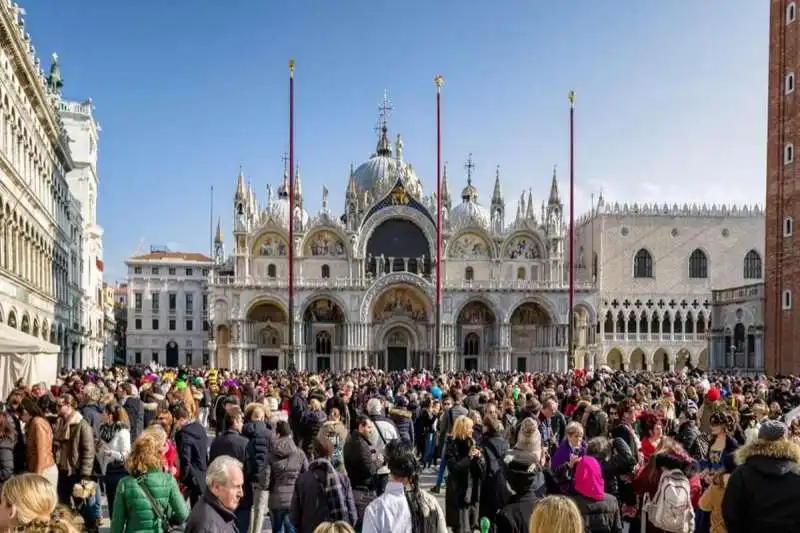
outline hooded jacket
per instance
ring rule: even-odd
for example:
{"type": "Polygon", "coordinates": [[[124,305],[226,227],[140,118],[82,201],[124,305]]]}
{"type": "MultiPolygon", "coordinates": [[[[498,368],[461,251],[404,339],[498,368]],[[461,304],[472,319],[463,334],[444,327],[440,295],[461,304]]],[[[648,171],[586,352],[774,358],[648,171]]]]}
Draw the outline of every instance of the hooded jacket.
{"type": "Polygon", "coordinates": [[[745,533],[758,532],[781,533],[797,532],[800,525],[800,506],[796,505],[797,496],[800,492],[800,446],[788,440],[772,441],[758,439],[752,443],[739,448],[734,455],[738,466],[729,479],[722,505],[723,518],[729,533],[745,533]]]}

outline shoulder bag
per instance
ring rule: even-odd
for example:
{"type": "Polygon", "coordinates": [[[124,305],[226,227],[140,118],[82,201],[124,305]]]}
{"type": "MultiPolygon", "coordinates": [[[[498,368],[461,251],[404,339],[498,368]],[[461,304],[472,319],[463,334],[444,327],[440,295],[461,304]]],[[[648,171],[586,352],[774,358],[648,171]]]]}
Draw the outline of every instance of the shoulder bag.
{"type": "Polygon", "coordinates": [[[152,495],[144,482],[144,477],[138,477],[136,479],[139,486],[149,501],[152,507],[157,520],[160,522],[161,530],[164,533],[182,533],[184,529],[183,525],[176,525],[170,524],[168,517],[157,500],[152,495]]]}

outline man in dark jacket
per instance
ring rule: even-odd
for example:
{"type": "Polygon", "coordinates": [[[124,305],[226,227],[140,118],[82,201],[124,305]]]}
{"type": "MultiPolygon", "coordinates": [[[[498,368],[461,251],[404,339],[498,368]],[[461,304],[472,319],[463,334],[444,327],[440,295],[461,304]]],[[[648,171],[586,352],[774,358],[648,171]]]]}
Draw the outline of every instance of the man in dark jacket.
{"type": "Polygon", "coordinates": [[[389,419],[395,424],[400,438],[411,444],[415,443],[415,434],[412,413],[407,407],[409,402],[405,396],[398,396],[395,400],[395,404],[389,411],[389,419]]]}
{"type": "Polygon", "coordinates": [[[366,507],[377,497],[375,487],[375,475],[380,465],[375,450],[371,447],[369,438],[372,422],[367,416],[359,416],[357,422],[357,429],[350,434],[344,446],[343,453],[345,468],[351,484],[359,522],[356,529],[360,528],[366,507]]]}
{"type": "Polygon", "coordinates": [[[800,524],[800,506],[796,505],[797,496],[800,492],[800,447],[788,439],[788,429],[782,422],[771,420],[763,423],[759,429],[758,438],[752,443],[739,448],[734,455],[739,466],[732,474],[726,488],[722,505],[723,516],[728,533],[749,533],[758,532],[781,533],[797,532],[800,524]]]}
{"type": "Polygon", "coordinates": [[[173,408],[173,416],[177,430],[175,437],[175,442],[180,464],[180,481],[186,486],[192,506],[196,504],[202,495],[206,487],[206,473],[208,466],[208,438],[206,430],[199,422],[191,421],[187,408],[183,404],[179,404],[173,408]]]}
{"type": "Polygon", "coordinates": [[[244,477],[241,464],[236,459],[222,455],[215,460],[208,466],[208,488],[198,502],[193,507],[186,524],[185,533],[238,533],[234,523],[235,518],[234,511],[239,505],[243,492],[244,477]]]}
{"type": "MultiPolygon", "coordinates": [[[[239,406],[232,406],[225,413],[224,417],[226,430],[214,438],[211,445],[209,455],[209,461],[213,462],[217,457],[228,456],[238,460],[243,465],[247,464],[248,439],[241,434],[244,425],[243,414],[239,406]]],[[[248,531],[252,504],[252,488],[248,489],[245,485],[245,494],[249,493],[249,501],[242,501],[235,512],[236,519],[235,524],[238,531],[248,531]]],[[[245,483],[251,482],[245,477],[245,483]]]]}
{"type": "Polygon", "coordinates": [[[144,405],[140,398],[133,396],[133,388],[131,383],[126,382],[121,384],[118,390],[119,402],[125,409],[128,415],[130,424],[131,442],[133,442],[142,434],[144,427],[144,405]]]}
{"type": "Polygon", "coordinates": [[[495,520],[496,531],[507,533],[528,533],[529,521],[535,506],[544,492],[545,482],[544,474],[538,464],[538,459],[533,454],[518,450],[511,450],[504,456],[503,464],[505,479],[512,493],[505,505],[499,510],[495,520]]]}
{"type": "MultiPolygon", "coordinates": [[[[272,440],[272,433],[265,423],[265,411],[262,406],[256,405],[249,414],[249,420],[244,424],[241,435],[247,439],[247,446],[245,456],[244,473],[245,479],[244,496],[238,509],[247,509],[250,514],[248,519],[252,523],[250,529],[261,532],[264,516],[267,511],[269,481],[270,477],[270,464],[269,459],[272,440]]],[[[240,531],[246,530],[238,525],[240,531]]]]}

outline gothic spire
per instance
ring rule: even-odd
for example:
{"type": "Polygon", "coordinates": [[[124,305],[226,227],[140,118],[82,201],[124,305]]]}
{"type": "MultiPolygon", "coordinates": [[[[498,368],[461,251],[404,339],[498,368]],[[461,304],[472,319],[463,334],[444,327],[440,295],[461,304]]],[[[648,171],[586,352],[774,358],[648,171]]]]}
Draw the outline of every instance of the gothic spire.
{"type": "Polygon", "coordinates": [[[556,166],[554,164],[550,190],[549,199],[549,205],[560,205],[561,203],[558,185],[556,170],[556,166]]]}
{"type": "Polygon", "coordinates": [[[243,170],[243,165],[240,164],[238,177],[237,178],[235,197],[236,200],[244,201],[246,199],[246,195],[245,180],[243,170]]]}
{"type": "Polygon", "coordinates": [[[528,195],[527,205],[526,218],[530,220],[535,220],[534,206],[533,202],[532,193],[532,188],[529,188],[528,195]]]}
{"type": "Polygon", "coordinates": [[[351,163],[348,183],[346,195],[348,198],[355,199],[357,196],[357,185],[354,174],[354,165],[351,163]]]}
{"type": "Polygon", "coordinates": [[[215,236],[214,243],[218,245],[223,243],[223,234],[221,228],[221,217],[219,217],[217,223],[215,236]]]}
{"type": "Polygon", "coordinates": [[[494,185],[494,189],[491,201],[493,205],[499,205],[503,204],[503,197],[501,189],[500,180],[500,167],[498,164],[496,167],[496,176],[494,185]]]}
{"type": "Polygon", "coordinates": [[[299,163],[295,167],[294,184],[294,201],[296,206],[302,209],[303,205],[302,187],[300,169],[299,163]]]}

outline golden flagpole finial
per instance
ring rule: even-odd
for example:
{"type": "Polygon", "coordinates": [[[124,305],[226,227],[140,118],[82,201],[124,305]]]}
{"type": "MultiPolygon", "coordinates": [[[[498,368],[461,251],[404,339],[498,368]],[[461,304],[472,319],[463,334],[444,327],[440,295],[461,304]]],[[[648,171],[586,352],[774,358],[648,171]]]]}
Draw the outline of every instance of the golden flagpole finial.
{"type": "Polygon", "coordinates": [[[442,87],[444,83],[444,79],[442,75],[438,74],[434,77],[434,81],[438,91],[442,87]]]}
{"type": "Polygon", "coordinates": [[[570,107],[574,107],[575,96],[575,92],[574,90],[570,90],[568,94],[569,104],[570,102],[570,107]]]}
{"type": "Polygon", "coordinates": [[[294,59],[290,59],[288,63],[289,72],[291,77],[293,77],[295,68],[295,63],[294,59]]]}

